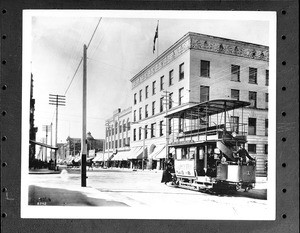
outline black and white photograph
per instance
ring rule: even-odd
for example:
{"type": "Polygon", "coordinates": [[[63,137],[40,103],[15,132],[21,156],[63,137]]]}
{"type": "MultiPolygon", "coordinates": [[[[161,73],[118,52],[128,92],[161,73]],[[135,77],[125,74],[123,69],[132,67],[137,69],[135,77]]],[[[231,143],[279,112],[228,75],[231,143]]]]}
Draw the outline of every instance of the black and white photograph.
{"type": "Polygon", "coordinates": [[[21,218],[140,219],[243,220],[275,220],[276,156],[276,11],[223,11],[105,10],[23,10],[22,116],[22,141],[21,218]]]}

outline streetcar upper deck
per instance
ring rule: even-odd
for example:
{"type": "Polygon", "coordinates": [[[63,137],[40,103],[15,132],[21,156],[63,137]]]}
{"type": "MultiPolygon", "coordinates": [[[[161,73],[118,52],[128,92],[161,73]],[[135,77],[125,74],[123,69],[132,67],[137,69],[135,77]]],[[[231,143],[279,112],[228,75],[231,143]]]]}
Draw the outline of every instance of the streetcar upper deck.
{"type": "Polygon", "coordinates": [[[187,106],[182,109],[173,112],[172,111],[164,117],[168,118],[175,118],[194,119],[198,119],[204,117],[213,115],[240,108],[245,107],[250,105],[250,103],[245,101],[241,101],[229,99],[214,99],[216,100],[212,100],[200,103],[193,106],[187,106]]]}

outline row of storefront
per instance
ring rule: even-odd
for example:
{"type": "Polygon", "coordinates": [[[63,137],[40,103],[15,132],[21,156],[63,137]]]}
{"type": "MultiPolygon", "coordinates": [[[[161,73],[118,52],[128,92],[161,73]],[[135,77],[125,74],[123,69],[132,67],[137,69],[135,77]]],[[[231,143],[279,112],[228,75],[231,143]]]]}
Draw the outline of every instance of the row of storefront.
{"type": "MultiPolygon", "coordinates": [[[[152,145],[148,151],[148,147],[141,147],[143,146],[132,148],[129,150],[118,151],[110,153],[106,152],[97,152],[94,157],[87,158],[88,164],[92,163],[96,166],[107,167],[115,167],[137,169],[164,169],[164,163],[166,156],[166,149],[165,145],[152,145]]],[[[68,165],[72,165],[76,166],[80,165],[81,159],[80,154],[70,157],[65,161],[68,165]]]]}

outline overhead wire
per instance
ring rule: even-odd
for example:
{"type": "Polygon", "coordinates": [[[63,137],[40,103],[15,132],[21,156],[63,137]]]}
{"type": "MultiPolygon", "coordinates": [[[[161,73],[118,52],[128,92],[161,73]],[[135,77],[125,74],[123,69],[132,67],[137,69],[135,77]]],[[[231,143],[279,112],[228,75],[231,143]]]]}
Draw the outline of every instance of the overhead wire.
{"type": "MultiPolygon", "coordinates": [[[[69,84],[64,94],[65,95],[66,95],[76,75],[78,71],[83,60],[83,59],[82,57],[74,73],[70,83],[69,84]]],[[[98,22],[94,31],[91,37],[87,46],[87,48],[89,47],[91,42],[92,42],[94,36],[101,21],[102,17],[101,17],[98,22]]]]}

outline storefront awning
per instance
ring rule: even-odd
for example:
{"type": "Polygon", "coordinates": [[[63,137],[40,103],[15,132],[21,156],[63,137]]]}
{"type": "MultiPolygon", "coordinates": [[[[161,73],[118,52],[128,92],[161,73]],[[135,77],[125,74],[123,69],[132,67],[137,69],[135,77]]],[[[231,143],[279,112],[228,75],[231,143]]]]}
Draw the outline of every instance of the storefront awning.
{"type": "Polygon", "coordinates": [[[115,161],[120,161],[127,160],[131,153],[131,151],[120,151],[110,160],[115,161]]]}
{"type": "Polygon", "coordinates": [[[96,157],[92,160],[95,162],[104,162],[108,160],[111,155],[110,155],[107,153],[99,152],[100,153],[96,153],[96,157]]]}
{"type": "MultiPolygon", "coordinates": [[[[156,154],[154,158],[153,156],[153,160],[166,159],[166,151],[165,146],[161,151],[156,154]]],[[[174,148],[170,148],[169,151],[169,153],[173,154],[175,150],[174,148]]]]}
{"type": "MultiPolygon", "coordinates": [[[[129,159],[142,159],[143,155],[143,147],[135,147],[137,148],[133,149],[128,158],[129,159]]],[[[146,153],[146,149],[145,147],[145,151],[146,153]]]]}
{"type": "Polygon", "coordinates": [[[151,154],[148,155],[149,159],[155,159],[155,158],[161,151],[165,149],[165,145],[157,145],[151,154]]]}

